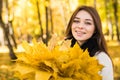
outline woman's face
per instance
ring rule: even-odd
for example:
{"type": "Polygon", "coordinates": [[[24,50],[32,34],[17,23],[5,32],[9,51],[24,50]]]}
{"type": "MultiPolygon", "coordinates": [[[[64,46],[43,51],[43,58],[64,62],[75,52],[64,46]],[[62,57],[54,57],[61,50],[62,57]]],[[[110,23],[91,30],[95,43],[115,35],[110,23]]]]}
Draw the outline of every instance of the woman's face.
{"type": "Polygon", "coordinates": [[[91,38],[91,37],[95,31],[94,21],[93,21],[92,17],[87,11],[83,10],[82,10],[78,12],[73,21],[72,26],[71,28],[73,37],[76,39],[79,44],[83,44],[84,42],[90,38],[91,38]]]}

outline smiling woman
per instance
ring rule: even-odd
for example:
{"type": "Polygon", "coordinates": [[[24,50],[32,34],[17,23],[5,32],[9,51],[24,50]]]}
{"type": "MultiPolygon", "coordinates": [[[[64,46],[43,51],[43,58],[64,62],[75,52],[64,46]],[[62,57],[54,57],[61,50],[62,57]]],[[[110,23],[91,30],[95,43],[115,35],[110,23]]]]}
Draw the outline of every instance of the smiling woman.
{"type": "Polygon", "coordinates": [[[106,48],[106,44],[103,33],[102,32],[102,27],[100,17],[96,9],[92,7],[88,6],[80,6],[82,7],[78,7],[75,11],[71,17],[66,30],[66,36],[65,40],[71,40],[71,46],[72,48],[75,44],[77,42],[81,48],[85,51],[87,48],[89,52],[89,54],[92,58],[93,56],[97,57],[98,60],[100,64],[102,64],[104,67],[99,74],[102,75],[102,80],[113,80],[113,67],[112,63],[111,58],[110,58],[106,48]]]}
{"type": "Polygon", "coordinates": [[[74,37],[78,42],[81,46],[82,42],[83,44],[84,42],[85,41],[91,37],[95,30],[95,28],[93,20],[90,14],[84,10],[82,10],[79,12],[78,13],[73,20],[73,23],[71,29],[72,29],[72,33],[74,37]]]}

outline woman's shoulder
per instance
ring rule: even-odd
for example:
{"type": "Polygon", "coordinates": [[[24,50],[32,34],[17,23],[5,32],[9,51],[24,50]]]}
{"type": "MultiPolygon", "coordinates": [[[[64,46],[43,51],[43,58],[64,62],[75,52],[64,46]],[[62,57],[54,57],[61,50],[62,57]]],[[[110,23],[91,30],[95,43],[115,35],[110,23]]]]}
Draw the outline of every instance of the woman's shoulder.
{"type": "Polygon", "coordinates": [[[108,55],[104,52],[97,52],[95,55],[97,58],[100,64],[103,64],[105,66],[110,66],[111,65],[112,67],[112,62],[110,56],[108,55]]]}
{"type": "Polygon", "coordinates": [[[111,58],[104,52],[98,52],[100,53],[96,53],[95,57],[96,55],[97,58],[100,64],[102,64],[104,66],[101,72],[100,73],[102,76],[103,77],[102,80],[114,80],[113,71],[113,66],[111,58]]]}

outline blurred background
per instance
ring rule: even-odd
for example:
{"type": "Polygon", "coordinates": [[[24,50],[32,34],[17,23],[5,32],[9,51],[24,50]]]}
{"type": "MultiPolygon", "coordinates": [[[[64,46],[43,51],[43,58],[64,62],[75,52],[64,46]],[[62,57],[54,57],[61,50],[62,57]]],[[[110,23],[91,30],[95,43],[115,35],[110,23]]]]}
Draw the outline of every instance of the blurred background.
{"type": "Polygon", "coordinates": [[[17,80],[12,76],[13,74],[10,67],[13,63],[9,62],[12,60],[16,59],[16,55],[14,54],[21,53],[22,51],[21,44],[24,39],[30,43],[32,39],[32,38],[36,38],[38,41],[41,40],[47,45],[53,34],[55,34],[62,39],[63,37],[64,39],[64,33],[70,17],[75,9],[79,6],[83,5],[87,5],[92,6],[96,8],[100,16],[102,21],[103,31],[108,47],[108,51],[113,61],[114,67],[114,76],[115,80],[120,80],[120,0],[0,0],[0,80],[17,80]]]}

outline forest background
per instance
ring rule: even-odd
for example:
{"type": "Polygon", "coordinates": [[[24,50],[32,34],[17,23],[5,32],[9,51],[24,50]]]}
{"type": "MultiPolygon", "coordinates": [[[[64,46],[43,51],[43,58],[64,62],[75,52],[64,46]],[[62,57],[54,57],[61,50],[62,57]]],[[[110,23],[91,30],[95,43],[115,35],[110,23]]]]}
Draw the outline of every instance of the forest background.
{"type": "MultiPolygon", "coordinates": [[[[120,50],[119,52],[120,46],[120,0],[0,0],[0,40],[1,48],[5,50],[7,46],[8,52],[1,51],[1,57],[5,56],[1,60],[3,59],[5,61],[0,61],[1,62],[0,65],[7,64],[7,60],[6,54],[2,54],[5,53],[9,53],[10,55],[10,59],[16,59],[15,53],[19,53],[20,50],[18,50],[18,52],[14,50],[14,48],[18,49],[24,39],[25,40],[31,43],[32,38],[36,38],[39,42],[40,39],[47,45],[53,34],[56,34],[58,37],[63,38],[66,27],[70,18],[70,17],[75,9],[79,6],[83,5],[87,5],[92,6],[96,8],[101,18],[103,28],[103,32],[107,42],[108,46],[108,50],[115,66],[115,80],[120,79],[120,50]]],[[[5,76],[7,74],[5,73],[4,73],[5,76]]],[[[3,74],[1,71],[2,75],[4,75],[3,74]]]]}

